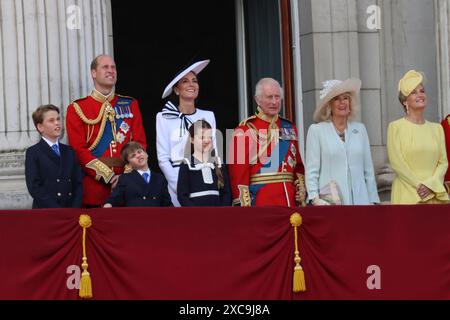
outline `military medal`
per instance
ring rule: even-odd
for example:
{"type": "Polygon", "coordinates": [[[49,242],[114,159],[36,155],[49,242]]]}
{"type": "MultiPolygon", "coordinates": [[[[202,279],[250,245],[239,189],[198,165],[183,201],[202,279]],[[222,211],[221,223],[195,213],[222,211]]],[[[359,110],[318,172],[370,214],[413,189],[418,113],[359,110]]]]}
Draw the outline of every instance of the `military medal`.
{"type": "Polygon", "coordinates": [[[293,160],[291,156],[288,156],[288,160],[287,161],[290,167],[293,168],[294,168],[295,164],[295,160],[293,160]]]}
{"type": "Polygon", "coordinates": [[[132,114],[130,106],[128,104],[127,109],[127,114],[129,118],[133,118],[133,114],[132,114]]]}
{"type": "Polygon", "coordinates": [[[127,134],[130,128],[130,126],[124,121],[123,121],[120,126],[120,130],[121,130],[126,134],[127,134]]]}
{"type": "Polygon", "coordinates": [[[120,132],[119,131],[116,135],[116,139],[119,143],[123,143],[123,142],[125,139],[125,135],[124,135],[120,132]]]}
{"type": "Polygon", "coordinates": [[[290,149],[292,154],[295,156],[296,154],[296,148],[294,144],[291,144],[291,145],[290,149]]]}

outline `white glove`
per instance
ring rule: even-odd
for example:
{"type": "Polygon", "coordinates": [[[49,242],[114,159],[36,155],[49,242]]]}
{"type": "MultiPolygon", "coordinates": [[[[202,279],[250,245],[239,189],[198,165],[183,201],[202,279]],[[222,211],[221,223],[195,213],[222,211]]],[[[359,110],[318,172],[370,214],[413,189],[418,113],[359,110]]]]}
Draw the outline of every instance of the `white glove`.
{"type": "Polygon", "coordinates": [[[313,205],[318,206],[328,206],[331,204],[323,200],[318,197],[315,197],[312,202],[313,205]]]}

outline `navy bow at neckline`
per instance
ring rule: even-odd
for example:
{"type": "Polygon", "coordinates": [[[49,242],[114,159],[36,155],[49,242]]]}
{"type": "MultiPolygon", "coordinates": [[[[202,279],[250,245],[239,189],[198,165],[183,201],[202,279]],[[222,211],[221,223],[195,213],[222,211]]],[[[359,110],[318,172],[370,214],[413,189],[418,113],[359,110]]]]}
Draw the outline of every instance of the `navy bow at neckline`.
{"type": "Polygon", "coordinates": [[[168,101],[164,106],[162,110],[162,116],[167,119],[175,119],[179,118],[180,120],[180,137],[182,137],[185,131],[187,131],[191,124],[193,123],[191,119],[188,118],[186,114],[181,113],[179,110],[172,102],[168,101]]]}

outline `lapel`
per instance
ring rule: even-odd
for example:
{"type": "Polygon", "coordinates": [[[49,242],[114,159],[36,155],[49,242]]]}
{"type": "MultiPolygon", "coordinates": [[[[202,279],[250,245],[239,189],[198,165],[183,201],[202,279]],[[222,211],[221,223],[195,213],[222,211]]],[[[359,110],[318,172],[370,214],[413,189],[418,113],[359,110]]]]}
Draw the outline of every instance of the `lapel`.
{"type": "Polygon", "coordinates": [[[130,173],[133,175],[133,179],[137,184],[137,186],[141,193],[145,194],[143,195],[148,195],[150,188],[150,186],[153,180],[153,175],[151,174],[150,178],[150,182],[147,184],[142,176],[137,170],[134,170],[130,173]]]}
{"type": "MultiPolygon", "coordinates": [[[[47,143],[47,142],[42,139],[41,139],[39,143],[39,146],[42,152],[46,155],[54,162],[59,166],[60,162],[60,157],[58,157],[47,143]]],[[[61,149],[60,147],[60,151],[61,153],[61,149]]]]}
{"type": "Polygon", "coordinates": [[[60,156],[61,160],[66,160],[67,154],[66,146],[64,145],[60,142],[59,145],[60,156]]]}
{"type": "Polygon", "coordinates": [[[161,187],[158,187],[160,183],[160,180],[157,174],[156,173],[151,171],[151,175],[149,184],[147,186],[147,190],[148,194],[152,194],[157,195],[159,192],[159,188],[161,187]]]}
{"type": "Polygon", "coordinates": [[[359,133],[359,131],[355,126],[353,122],[348,122],[347,126],[348,130],[348,134],[347,135],[348,139],[347,143],[350,147],[350,145],[355,138],[357,138],[357,136],[359,133]]]}
{"type": "Polygon", "coordinates": [[[138,184],[140,188],[144,187],[146,184],[143,178],[140,173],[136,170],[132,169],[134,170],[131,172],[133,178],[138,184]]]}

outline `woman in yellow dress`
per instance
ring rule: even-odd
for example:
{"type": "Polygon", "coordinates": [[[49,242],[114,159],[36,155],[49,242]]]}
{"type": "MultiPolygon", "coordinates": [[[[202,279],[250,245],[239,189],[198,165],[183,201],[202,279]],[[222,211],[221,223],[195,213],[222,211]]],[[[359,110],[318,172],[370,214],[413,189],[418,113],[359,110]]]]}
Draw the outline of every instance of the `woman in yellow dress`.
{"type": "Polygon", "coordinates": [[[398,84],[399,99],[405,109],[405,117],[389,123],[387,138],[387,149],[390,163],[396,175],[392,185],[391,198],[391,204],[442,203],[448,203],[449,197],[444,186],[444,176],[448,167],[448,163],[445,146],[445,137],[441,124],[426,121],[424,117],[424,111],[426,107],[427,101],[422,74],[411,69],[403,77],[398,84]]]}

